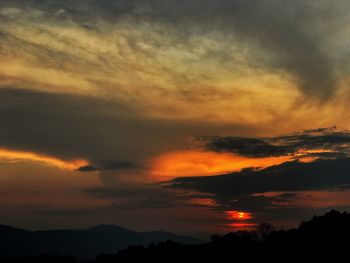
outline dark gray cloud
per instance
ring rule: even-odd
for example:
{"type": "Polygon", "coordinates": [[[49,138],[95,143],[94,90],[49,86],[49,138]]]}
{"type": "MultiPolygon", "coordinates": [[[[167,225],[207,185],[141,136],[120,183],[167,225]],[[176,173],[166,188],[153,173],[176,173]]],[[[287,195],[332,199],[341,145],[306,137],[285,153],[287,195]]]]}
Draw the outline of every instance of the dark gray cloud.
{"type": "MultiPolygon", "coordinates": [[[[104,155],[102,151],[107,151],[111,149],[109,140],[111,137],[105,129],[116,131],[119,125],[121,126],[127,121],[121,116],[127,113],[133,115],[133,110],[127,106],[117,103],[85,97],[75,96],[60,94],[58,95],[18,89],[0,89],[0,97],[3,102],[0,107],[0,118],[2,125],[0,132],[1,136],[0,145],[7,148],[37,151],[48,154],[55,154],[64,158],[70,158],[79,156],[93,159],[100,155],[102,160],[104,155]]],[[[121,130],[116,136],[122,136],[123,132],[121,130]]]]}
{"type": "Polygon", "coordinates": [[[99,30],[103,30],[96,27],[95,22],[102,19],[111,22],[122,17],[128,19],[134,23],[140,23],[144,22],[162,24],[176,28],[178,36],[185,41],[191,35],[210,31],[227,33],[229,35],[233,34],[243,40],[260,45],[262,52],[268,51],[276,57],[271,61],[259,61],[260,66],[277,71],[285,71],[295,76],[301,90],[306,94],[322,98],[326,98],[332,95],[337,85],[337,75],[332,58],[323,44],[324,33],[329,36],[331,32],[321,32],[316,28],[325,28],[319,25],[333,19],[335,7],[345,6],[346,2],[338,1],[333,2],[322,1],[318,2],[297,0],[199,0],[152,0],[122,0],[118,1],[106,0],[92,0],[62,1],[46,0],[42,1],[34,0],[27,1],[18,0],[16,1],[2,1],[1,6],[31,7],[48,12],[51,19],[75,21],[86,28],[99,30]]]}
{"type": "Polygon", "coordinates": [[[283,192],[317,190],[323,190],[349,184],[350,180],[348,173],[350,166],[350,158],[337,158],[339,159],[319,160],[309,163],[305,163],[297,161],[287,162],[279,165],[273,166],[263,169],[247,169],[235,173],[206,177],[182,178],[178,178],[173,181],[172,187],[176,187],[196,190],[208,193],[224,195],[249,195],[258,193],[273,192],[283,192]]]}
{"type": "MultiPolygon", "coordinates": [[[[91,161],[93,165],[90,169],[101,169],[142,168],[138,160],[169,150],[176,149],[180,146],[187,147],[187,139],[199,131],[210,131],[215,133],[225,131],[244,133],[253,128],[233,125],[225,126],[217,124],[207,124],[199,122],[156,119],[145,117],[131,106],[127,106],[120,102],[114,100],[91,98],[83,96],[49,93],[11,88],[0,88],[0,98],[2,102],[0,106],[0,147],[16,150],[34,151],[39,153],[58,156],[64,159],[79,158],[85,158],[91,161]]],[[[86,167],[81,170],[86,170],[90,167],[86,167]]]]}
{"type": "Polygon", "coordinates": [[[292,155],[303,150],[303,155],[298,157],[313,156],[323,158],[329,158],[344,157],[349,154],[350,146],[350,132],[346,131],[339,131],[334,127],[330,128],[323,128],[312,130],[308,130],[290,135],[266,138],[227,137],[211,136],[206,136],[198,137],[197,140],[203,144],[206,149],[218,152],[230,152],[241,155],[251,157],[266,157],[292,155]],[[318,150],[323,150],[324,152],[318,150]]]}
{"type": "MultiPolygon", "coordinates": [[[[113,206],[121,208],[140,208],[144,209],[151,208],[163,208],[176,206],[188,200],[188,196],[183,195],[183,191],[178,191],[182,193],[177,193],[174,191],[168,191],[172,189],[166,189],[158,185],[151,184],[133,183],[124,182],[116,178],[112,183],[110,179],[106,184],[107,179],[102,179],[105,185],[86,189],[83,192],[88,195],[94,197],[113,201],[113,206]]],[[[110,174],[103,176],[114,176],[110,174]]]]}
{"type": "Polygon", "coordinates": [[[130,162],[124,161],[102,161],[97,164],[84,166],[78,168],[77,170],[81,172],[88,172],[106,170],[126,170],[139,168],[141,168],[136,165],[130,162]]]}

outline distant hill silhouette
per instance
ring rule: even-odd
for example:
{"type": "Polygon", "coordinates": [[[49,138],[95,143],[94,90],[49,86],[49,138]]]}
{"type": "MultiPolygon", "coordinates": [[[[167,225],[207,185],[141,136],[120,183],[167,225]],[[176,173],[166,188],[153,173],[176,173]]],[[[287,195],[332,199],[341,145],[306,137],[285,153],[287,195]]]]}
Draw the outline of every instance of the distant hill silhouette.
{"type": "Polygon", "coordinates": [[[146,245],[153,242],[159,242],[169,240],[188,244],[202,242],[189,236],[181,236],[165,232],[138,232],[117,226],[113,225],[100,225],[82,230],[59,230],[37,231],[32,232],[8,226],[0,225],[0,257],[5,258],[28,256],[50,255],[73,256],[80,259],[87,259],[92,260],[98,255],[102,253],[115,253],[119,250],[131,245],[146,245]]]}
{"type": "MultiPolygon", "coordinates": [[[[146,246],[142,245],[133,245],[121,250],[114,254],[106,253],[101,254],[95,259],[94,263],[145,262],[177,262],[188,261],[199,262],[203,261],[222,262],[235,262],[242,261],[249,262],[253,260],[260,262],[297,262],[322,260],[332,262],[347,262],[350,244],[350,213],[341,213],[333,210],[323,216],[314,216],[310,221],[302,222],[298,228],[287,230],[277,230],[271,225],[267,223],[259,225],[255,231],[240,231],[226,234],[222,236],[218,235],[213,235],[210,242],[193,244],[198,240],[160,232],[139,233],[114,226],[99,226],[84,230],[30,232],[9,227],[0,226],[1,250],[16,253],[16,244],[23,249],[21,253],[33,250],[34,254],[44,251],[51,254],[58,251],[62,254],[79,254],[82,249],[91,251],[90,255],[94,254],[99,250],[108,251],[121,246],[123,237],[132,239],[137,244],[146,243],[150,239],[164,238],[162,242],[152,243],[146,246]]],[[[41,263],[74,263],[78,261],[72,257],[48,256],[28,257],[16,259],[2,260],[2,262],[41,263]]]]}

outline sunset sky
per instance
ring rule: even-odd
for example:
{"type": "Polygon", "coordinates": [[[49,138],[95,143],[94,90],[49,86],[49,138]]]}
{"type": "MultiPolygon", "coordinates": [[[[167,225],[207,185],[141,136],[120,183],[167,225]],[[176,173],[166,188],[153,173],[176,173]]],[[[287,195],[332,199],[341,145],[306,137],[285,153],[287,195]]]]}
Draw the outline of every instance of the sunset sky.
{"type": "Polygon", "coordinates": [[[114,224],[137,230],[161,230],[199,236],[253,227],[262,222],[270,222],[279,227],[293,227],[301,220],[331,209],[350,210],[350,50],[350,2],[344,0],[38,0],[0,0],[0,223],[31,229],[64,228],[82,228],[99,224],[114,224]]]}

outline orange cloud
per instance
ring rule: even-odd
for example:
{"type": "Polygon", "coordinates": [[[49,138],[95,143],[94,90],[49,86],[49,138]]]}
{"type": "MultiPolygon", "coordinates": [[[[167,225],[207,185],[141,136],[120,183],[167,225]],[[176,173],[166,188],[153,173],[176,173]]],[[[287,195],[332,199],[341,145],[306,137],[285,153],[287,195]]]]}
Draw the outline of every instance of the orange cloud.
{"type": "Polygon", "coordinates": [[[314,154],[328,153],[332,153],[336,152],[334,150],[324,149],[309,149],[311,150],[305,149],[299,149],[294,155],[294,157],[300,159],[298,160],[305,163],[309,163],[314,161],[318,159],[318,157],[316,156],[311,156],[314,154]]]}
{"type": "Polygon", "coordinates": [[[39,163],[55,167],[60,169],[69,170],[75,170],[80,167],[88,165],[89,163],[88,161],[80,159],[68,161],[63,160],[53,157],[39,154],[31,152],[20,151],[16,151],[7,149],[0,149],[0,161],[3,162],[13,163],[20,162],[32,162],[39,163]]]}
{"type": "Polygon", "coordinates": [[[207,176],[236,171],[249,167],[259,167],[261,168],[279,164],[290,160],[291,156],[256,158],[245,157],[228,153],[219,153],[207,151],[189,150],[187,151],[180,151],[167,153],[156,158],[152,162],[152,166],[151,175],[159,177],[175,177],[198,176],[207,176]]]}

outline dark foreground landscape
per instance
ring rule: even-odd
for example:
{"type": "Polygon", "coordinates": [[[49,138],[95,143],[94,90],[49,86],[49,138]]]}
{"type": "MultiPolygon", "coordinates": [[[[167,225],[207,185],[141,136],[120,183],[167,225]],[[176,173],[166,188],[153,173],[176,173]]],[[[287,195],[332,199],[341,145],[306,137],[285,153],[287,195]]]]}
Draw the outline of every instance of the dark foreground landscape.
{"type": "MultiPolygon", "coordinates": [[[[99,263],[110,262],[125,262],[150,260],[155,261],[166,261],[191,259],[196,260],[209,260],[214,261],[218,259],[232,261],[257,259],[262,260],[276,260],[280,261],[303,260],[307,257],[311,258],[326,257],[332,262],[339,256],[345,256],[350,247],[350,213],[341,213],[333,210],[322,216],[314,216],[311,220],[302,222],[298,228],[286,230],[276,230],[272,225],[265,223],[261,224],[253,231],[241,231],[229,233],[223,236],[213,235],[210,242],[204,242],[188,237],[184,237],[162,232],[150,232],[140,233],[113,226],[101,226],[84,230],[66,230],[31,232],[4,226],[0,227],[1,257],[1,262],[95,262],[99,263]],[[131,242],[138,244],[122,249],[123,245],[131,242]],[[109,251],[100,254],[94,259],[90,258],[99,251],[109,251]]],[[[344,263],[348,260],[344,258],[344,263]]]]}

